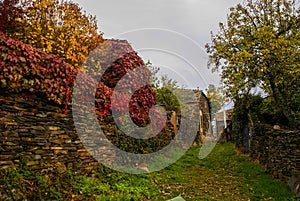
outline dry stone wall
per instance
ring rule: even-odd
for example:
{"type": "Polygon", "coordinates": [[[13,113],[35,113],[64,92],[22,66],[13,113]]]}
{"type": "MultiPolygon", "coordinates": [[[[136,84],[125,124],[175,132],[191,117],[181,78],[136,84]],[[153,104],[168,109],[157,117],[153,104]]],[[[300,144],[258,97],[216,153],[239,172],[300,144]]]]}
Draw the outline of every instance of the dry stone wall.
{"type": "Polygon", "coordinates": [[[273,129],[273,127],[264,125],[256,125],[254,134],[251,137],[251,146],[250,153],[251,157],[257,160],[262,164],[266,166],[267,170],[276,178],[286,182],[294,193],[299,194],[300,192],[300,182],[299,184],[300,176],[300,131],[290,131],[282,129],[273,129]]]}
{"type": "MultiPolygon", "coordinates": [[[[0,91],[0,169],[4,169],[24,165],[28,166],[34,169],[47,169],[51,168],[72,169],[82,172],[88,172],[99,166],[99,164],[84,147],[76,131],[73,120],[71,109],[67,114],[63,114],[62,109],[56,105],[52,105],[35,95],[13,94],[6,94],[0,91]]],[[[106,157],[113,159],[115,153],[111,152],[111,155],[106,157]]]]}

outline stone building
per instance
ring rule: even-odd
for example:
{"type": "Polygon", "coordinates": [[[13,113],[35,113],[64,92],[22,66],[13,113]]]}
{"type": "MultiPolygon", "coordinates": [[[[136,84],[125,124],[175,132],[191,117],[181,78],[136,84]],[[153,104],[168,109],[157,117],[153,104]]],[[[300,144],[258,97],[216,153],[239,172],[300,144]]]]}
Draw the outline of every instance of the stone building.
{"type": "Polygon", "coordinates": [[[196,142],[198,144],[204,140],[205,136],[207,136],[210,128],[211,120],[211,114],[210,109],[209,98],[205,95],[203,91],[196,89],[198,90],[193,90],[197,99],[197,103],[195,104],[199,104],[199,128],[197,137],[196,142]]]}

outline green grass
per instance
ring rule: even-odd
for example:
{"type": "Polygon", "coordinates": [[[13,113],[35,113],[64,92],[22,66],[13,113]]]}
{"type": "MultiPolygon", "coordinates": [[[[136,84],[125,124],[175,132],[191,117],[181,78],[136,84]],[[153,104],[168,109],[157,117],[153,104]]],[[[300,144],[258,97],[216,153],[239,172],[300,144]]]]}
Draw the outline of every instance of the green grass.
{"type": "Polygon", "coordinates": [[[126,200],[130,201],[139,200],[167,200],[181,195],[185,200],[205,200],[209,201],[218,200],[289,200],[297,200],[283,183],[272,179],[265,171],[262,167],[251,162],[247,156],[235,153],[233,144],[224,144],[222,145],[217,145],[213,151],[207,158],[200,160],[198,157],[200,147],[191,147],[182,158],[172,165],[160,171],[149,174],[141,175],[132,175],[118,172],[102,167],[91,177],[75,175],[70,171],[63,173],[53,173],[50,175],[44,175],[32,171],[27,168],[5,171],[1,171],[0,180],[0,200],[9,200],[4,198],[9,196],[14,197],[14,200],[22,200],[26,198],[29,200],[96,200],[101,201],[114,200],[126,200]]]}
{"type": "Polygon", "coordinates": [[[160,179],[156,182],[164,184],[162,185],[163,191],[171,194],[164,197],[170,198],[180,194],[187,200],[281,200],[288,200],[293,198],[292,194],[285,185],[281,182],[273,180],[271,176],[266,173],[264,169],[260,166],[251,162],[247,156],[236,154],[232,144],[224,144],[222,145],[217,145],[211,154],[206,158],[202,160],[198,159],[199,148],[194,147],[189,150],[184,157],[171,166],[158,173],[160,179]]]}

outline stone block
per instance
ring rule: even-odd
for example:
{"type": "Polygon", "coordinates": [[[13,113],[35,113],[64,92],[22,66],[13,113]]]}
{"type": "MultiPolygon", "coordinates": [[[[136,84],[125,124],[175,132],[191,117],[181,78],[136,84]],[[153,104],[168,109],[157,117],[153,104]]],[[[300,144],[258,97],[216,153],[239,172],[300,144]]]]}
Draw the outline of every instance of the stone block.
{"type": "Polygon", "coordinates": [[[45,131],[46,129],[44,127],[40,126],[31,126],[31,129],[41,131],[45,131]]]}
{"type": "Polygon", "coordinates": [[[51,150],[63,150],[63,147],[50,147],[51,150]]]}
{"type": "Polygon", "coordinates": [[[5,165],[14,165],[13,161],[9,160],[8,161],[4,160],[6,161],[0,161],[0,166],[5,165]]]}
{"type": "Polygon", "coordinates": [[[40,160],[42,158],[41,155],[34,155],[33,158],[35,160],[40,160]]]}
{"type": "Polygon", "coordinates": [[[54,126],[50,126],[47,128],[51,131],[56,131],[60,130],[60,127],[54,126]]]}
{"type": "Polygon", "coordinates": [[[11,160],[16,156],[14,155],[0,155],[0,161],[6,161],[11,160]]]}
{"type": "Polygon", "coordinates": [[[68,151],[66,150],[54,150],[54,154],[57,154],[55,155],[60,154],[67,155],[68,153],[68,151]]]}
{"type": "Polygon", "coordinates": [[[58,130],[56,131],[51,131],[51,136],[54,136],[63,134],[67,133],[63,130],[58,130]]]}
{"type": "Polygon", "coordinates": [[[59,145],[63,144],[64,141],[60,139],[57,139],[54,138],[50,139],[51,144],[52,143],[59,144],[59,145]]]}
{"type": "Polygon", "coordinates": [[[32,138],[26,137],[25,138],[21,138],[21,140],[25,142],[29,142],[32,141],[32,138]]]}
{"type": "Polygon", "coordinates": [[[62,139],[68,139],[71,138],[67,135],[59,135],[58,137],[62,139]]]}
{"type": "Polygon", "coordinates": [[[30,166],[37,165],[39,163],[36,161],[30,161],[25,164],[26,166],[30,166]]]}

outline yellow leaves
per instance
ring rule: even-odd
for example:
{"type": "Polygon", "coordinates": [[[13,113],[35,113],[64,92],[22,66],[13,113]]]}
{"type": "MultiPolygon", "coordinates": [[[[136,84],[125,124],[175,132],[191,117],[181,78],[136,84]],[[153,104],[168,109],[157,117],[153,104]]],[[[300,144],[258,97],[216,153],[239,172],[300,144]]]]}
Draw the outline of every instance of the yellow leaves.
{"type": "MultiPolygon", "coordinates": [[[[217,35],[211,35],[212,44],[206,44],[207,52],[209,55],[209,65],[214,66],[213,70],[220,69],[222,72],[222,80],[228,84],[228,89],[227,93],[234,97],[238,94],[249,93],[252,87],[257,87],[259,83],[263,83],[265,92],[270,94],[270,78],[274,85],[283,90],[287,90],[293,86],[290,82],[297,79],[300,75],[295,75],[298,70],[299,73],[300,37],[299,27],[296,19],[300,19],[300,13],[279,6],[276,11],[272,6],[276,1],[271,3],[267,0],[263,1],[254,1],[248,0],[247,4],[241,5],[231,9],[228,17],[226,27],[223,22],[218,25],[220,29],[217,35]]],[[[286,7],[293,8],[292,4],[286,7]]]]}
{"type": "Polygon", "coordinates": [[[52,46],[50,42],[49,41],[45,41],[45,47],[46,45],[45,52],[51,53],[49,52],[52,52],[52,46]]]}
{"type": "Polygon", "coordinates": [[[101,35],[97,31],[97,23],[95,18],[89,15],[87,15],[81,10],[77,4],[70,2],[51,0],[22,0],[22,7],[24,11],[22,18],[18,19],[23,24],[23,28],[11,34],[16,38],[35,47],[40,48],[49,53],[61,55],[65,60],[67,62],[74,66],[79,67],[84,61],[90,50],[91,50],[98,46],[103,40],[101,35]]]}
{"type": "Polygon", "coordinates": [[[82,46],[82,48],[81,49],[84,54],[88,54],[88,47],[86,46],[82,46]]]}
{"type": "Polygon", "coordinates": [[[247,59],[251,58],[252,56],[253,58],[253,54],[245,50],[241,50],[243,51],[239,52],[239,54],[238,54],[240,58],[247,59]]]}
{"type": "Polygon", "coordinates": [[[61,33],[60,33],[59,37],[60,39],[64,39],[65,35],[63,32],[61,33]]]}
{"type": "Polygon", "coordinates": [[[24,20],[18,17],[19,18],[15,18],[15,21],[18,22],[23,23],[24,21],[24,20]]]}

